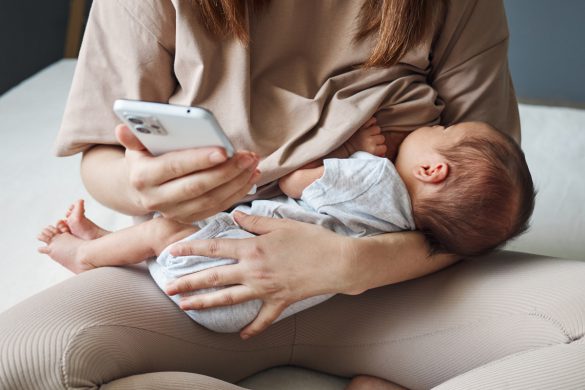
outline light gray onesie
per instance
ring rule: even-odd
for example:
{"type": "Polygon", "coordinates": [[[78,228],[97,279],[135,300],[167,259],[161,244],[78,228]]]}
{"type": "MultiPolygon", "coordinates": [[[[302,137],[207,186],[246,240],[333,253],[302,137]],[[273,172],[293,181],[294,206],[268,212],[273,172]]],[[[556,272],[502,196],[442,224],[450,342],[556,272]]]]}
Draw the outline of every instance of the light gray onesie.
{"type": "MultiPolygon", "coordinates": [[[[231,216],[234,211],[239,210],[249,214],[292,219],[319,225],[340,234],[355,237],[369,236],[389,232],[415,229],[410,200],[407,190],[391,161],[363,152],[356,152],[348,159],[324,159],[324,175],[307,187],[299,200],[281,196],[266,200],[255,200],[249,204],[237,206],[231,213],[219,213],[196,224],[202,229],[181,241],[215,238],[247,238],[255,236],[237,226],[231,216]]],[[[185,312],[198,323],[215,332],[237,332],[254,319],[263,305],[259,299],[230,306],[185,312]]],[[[197,256],[171,256],[167,247],[155,261],[149,261],[150,273],[161,289],[170,281],[185,275],[209,268],[237,262],[232,259],[197,256]]],[[[312,297],[292,304],[280,316],[277,321],[329,299],[333,294],[312,297]]],[[[194,294],[218,290],[217,288],[197,290],[194,294]]],[[[178,304],[178,297],[170,297],[178,304]]]]}

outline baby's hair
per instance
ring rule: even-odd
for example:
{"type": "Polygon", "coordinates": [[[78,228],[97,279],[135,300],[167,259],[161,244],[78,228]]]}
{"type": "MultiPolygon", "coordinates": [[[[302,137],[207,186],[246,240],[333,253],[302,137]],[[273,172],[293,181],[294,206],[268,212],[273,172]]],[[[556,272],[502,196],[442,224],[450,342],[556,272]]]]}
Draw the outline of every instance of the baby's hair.
{"type": "Polygon", "coordinates": [[[439,153],[447,160],[450,170],[442,188],[433,196],[416,200],[413,205],[414,218],[418,229],[426,236],[431,248],[431,253],[451,253],[463,256],[478,256],[492,251],[528,229],[535,202],[535,194],[534,185],[523,153],[519,145],[511,137],[492,128],[494,136],[469,135],[453,147],[440,149],[439,153]]]}

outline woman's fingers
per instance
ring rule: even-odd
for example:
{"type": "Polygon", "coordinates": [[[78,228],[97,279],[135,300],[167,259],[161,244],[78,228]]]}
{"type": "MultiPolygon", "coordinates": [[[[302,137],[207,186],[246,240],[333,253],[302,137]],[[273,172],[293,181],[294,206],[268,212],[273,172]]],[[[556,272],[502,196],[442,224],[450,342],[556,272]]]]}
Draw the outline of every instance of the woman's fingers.
{"type": "MultiPolygon", "coordinates": [[[[206,240],[198,240],[183,242],[173,245],[170,250],[171,255],[176,256],[182,256],[195,255],[211,257],[215,258],[220,257],[225,258],[238,259],[241,257],[242,247],[246,243],[247,239],[210,239],[206,240]]],[[[178,281],[184,278],[186,277],[176,280],[178,281]]]]}
{"type": "MultiPolygon", "coordinates": [[[[237,191],[224,200],[218,200],[224,198],[223,194],[214,197],[211,193],[208,198],[211,202],[212,199],[218,199],[214,208],[210,208],[205,210],[197,209],[199,211],[186,217],[179,217],[182,215],[186,215],[190,212],[192,212],[193,204],[185,213],[181,214],[177,213],[178,216],[174,218],[181,222],[190,223],[191,221],[200,220],[229,208],[249,194],[250,190],[252,189],[253,185],[257,183],[260,177],[260,172],[252,173],[252,175],[244,185],[243,187],[239,186],[237,183],[233,185],[230,183],[221,186],[233,190],[233,187],[239,187],[237,191]]],[[[216,188],[213,192],[221,190],[216,188]]],[[[247,175],[243,178],[247,178],[247,175]]]]}
{"type": "Polygon", "coordinates": [[[245,340],[250,338],[259,334],[269,327],[278,317],[286,307],[285,305],[267,304],[265,303],[262,307],[256,318],[240,332],[240,337],[245,340]]]}
{"type": "Polygon", "coordinates": [[[215,291],[181,298],[179,305],[182,310],[200,310],[212,307],[229,306],[248,301],[255,298],[247,286],[238,285],[215,291]]]}
{"type": "Polygon", "coordinates": [[[193,210],[202,211],[213,209],[218,211],[228,208],[232,204],[226,204],[225,200],[246,187],[248,182],[256,172],[257,160],[245,168],[239,168],[236,163],[231,161],[213,168],[177,179],[164,184],[157,188],[151,195],[153,199],[173,199],[172,204],[155,204],[151,206],[160,211],[167,217],[186,216],[193,214],[193,210]],[[167,214],[167,207],[172,210],[173,215],[167,214]]]}
{"type": "Polygon", "coordinates": [[[165,287],[165,293],[170,296],[182,293],[192,292],[196,290],[207,288],[228,286],[229,285],[240,284],[243,278],[239,268],[232,265],[225,265],[206,269],[201,271],[186,275],[171,282],[165,287]]]}
{"type": "Polygon", "coordinates": [[[237,210],[234,214],[234,220],[240,227],[249,232],[261,235],[269,233],[279,228],[289,226],[295,222],[289,219],[267,217],[247,214],[237,210]]]}
{"type": "MultiPolygon", "coordinates": [[[[215,147],[209,148],[200,148],[169,152],[156,157],[144,154],[136,156],[141,160],[139,164],[135,164],[130,173],[130,179],[132,184],[139,190],[150,187],[159,185],[173,179],[178,178],[196,172],[208,169],[226,161],[225,151],[221,148],[215,147]]],[[[127,152],[127,156],[132,160],[132,154],[127,152]]]]}
{"type": "Polygon", "coordinates": [[[249,192],[254,184],[258,181],[260,174],[253,173],[249,178],[247,175],[237,179],[237,182],[232,183],[228,183],[221,187],[213,190],[204,196],[181,204],[177,206],[169,212],[163,212],[163,215],[185,223],[190,223],[191,221],[200,220],[229,208],[238,201],[245,197],[249,192]],[[225,193],[233,191],[236,187],[236,192],[225,197],[225,193]],[[240,186],[241,180],[249,179],[240,186]]]}
{"type": "Polygon", "coordinates": [[[126,125],[121,124],[116,127],[115,131],[116,137],[121,144],[127,149],[137,151],[145,150],[144,146],[138,139],[130,130],[126,125]]]}

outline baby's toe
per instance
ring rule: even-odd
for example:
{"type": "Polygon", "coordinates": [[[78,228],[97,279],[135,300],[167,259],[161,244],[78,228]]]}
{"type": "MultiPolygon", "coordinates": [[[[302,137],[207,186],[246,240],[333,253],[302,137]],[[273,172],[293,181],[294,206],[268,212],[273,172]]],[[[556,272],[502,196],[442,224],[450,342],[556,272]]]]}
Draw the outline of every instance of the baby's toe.
{"type": "Polygon", "coordinates": [[[48,226],[41,232],[37,238],[42,241],[48,243],[49,243],[56,233],[53,226],[48,226]]]}
{"type": "Polygon", "coordinates": [[[69,233],[70,231],[70,230],[67,224],[64,220],[60,220],[57,224],[57,228],[60,233],[69,233]]]}
{"type": "Polygon", "coordinates": [[[50,251],[49,246],[43,246],[38,248],[37,247],[38,252],[44,254],[49,254],[50,251]]]}
{"type": "Polygon", "coordinates": [[[44,242],[48,244],[50,241],[50,236],[44,233],[42,233],[37,236],[37,238],[38,240],[44,242]]]}
{"type": "Polygon", "coordinates": [[[54,226],[50,225],[45,228],[45,231],[52,236],[53,236],[59,233],[58,229],[54,226]]]}

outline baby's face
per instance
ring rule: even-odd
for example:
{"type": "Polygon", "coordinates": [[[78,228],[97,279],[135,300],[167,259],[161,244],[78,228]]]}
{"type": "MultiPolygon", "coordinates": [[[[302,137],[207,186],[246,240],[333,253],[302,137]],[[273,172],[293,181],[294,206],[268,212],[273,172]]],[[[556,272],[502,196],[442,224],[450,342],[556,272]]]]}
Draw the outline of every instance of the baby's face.
{"type": "Polygon", "coordinates": [[[431,164],[440,158],[439,149],[449,149],[468,136],[473,135],[484,135],[486,138],[492,136],[496,130],[483,123],[477,122],[465,122],[446,127],[439,125],[422,127],[409,134],[404,140],[400,146],[396,160],[396,165],[407,171],[413,169],[421,164],[431,164]]]}

